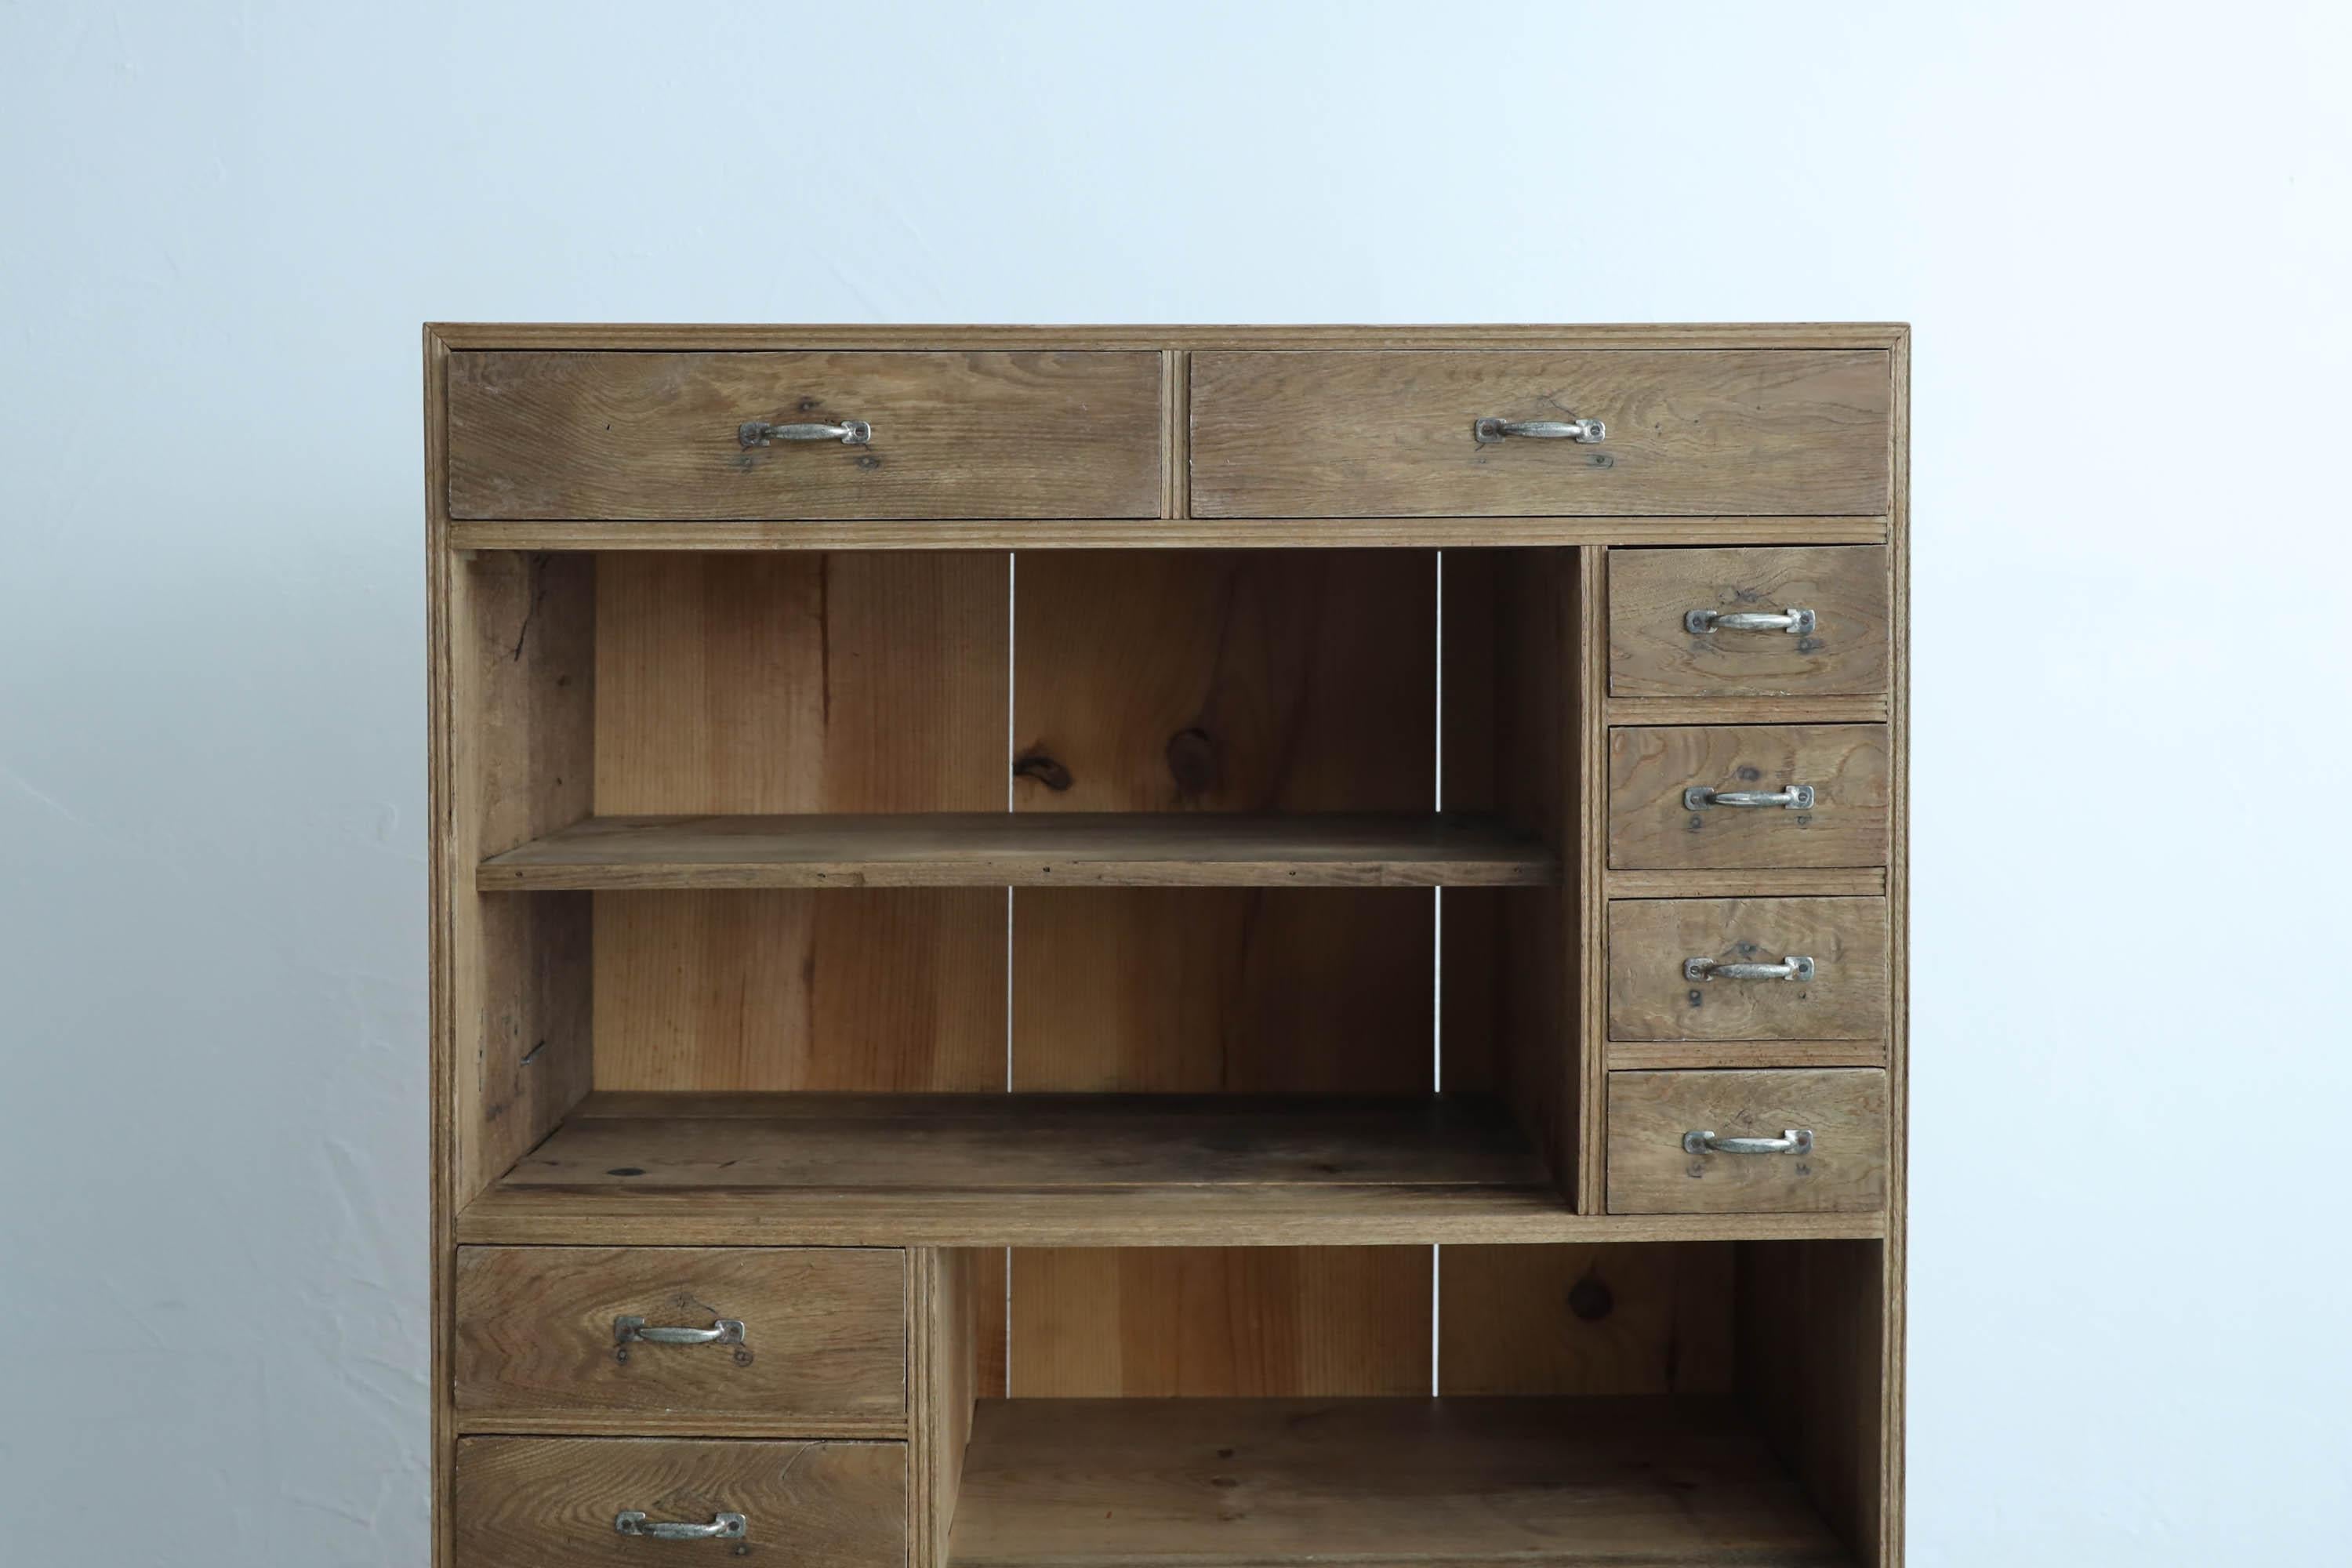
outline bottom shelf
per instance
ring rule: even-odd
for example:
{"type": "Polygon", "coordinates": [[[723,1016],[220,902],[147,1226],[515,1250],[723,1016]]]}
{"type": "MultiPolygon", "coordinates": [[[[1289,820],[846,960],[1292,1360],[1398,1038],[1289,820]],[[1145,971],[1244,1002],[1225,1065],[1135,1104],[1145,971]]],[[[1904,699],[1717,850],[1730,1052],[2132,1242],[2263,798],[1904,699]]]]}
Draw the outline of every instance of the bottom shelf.
{"type": "Polygon", "coordinates": [[[950,1542],[950,1568],[1241,1568],[1309,1561],[1320,1568],[1507,1563],[1555,1568],[1636,1564],[1846,1565],[1853,1562],[1736,1403],[1716,1398],[1562,1398],[1533,1396],[1313,1400],[988,1400],[977,1406],[950,1542]]]}

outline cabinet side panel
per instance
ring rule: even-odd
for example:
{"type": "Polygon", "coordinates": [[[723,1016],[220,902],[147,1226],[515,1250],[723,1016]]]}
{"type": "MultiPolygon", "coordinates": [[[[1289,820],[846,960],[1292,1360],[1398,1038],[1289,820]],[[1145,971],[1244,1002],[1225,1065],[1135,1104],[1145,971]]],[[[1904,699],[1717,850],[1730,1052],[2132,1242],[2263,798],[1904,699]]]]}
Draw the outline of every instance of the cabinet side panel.
{"type": "Polygon", "coordinates": [[[588,816],[593,769],[594,565],[586,556],[488,551],[448,570],[449,790],[443,803],[446,854],[457,1205],[462,1206],[543,1137],[589,1088],[589,910],[584,897],[476,893],[471,868],[480,859],[588,816]]]}
{"type": "Polygon", "coordinates": [[[1564,875],[1559,887],[1505,890],[1449,889],[1444,896],[1444,1085],[1449,1089],[1491,1090],[1503,1096],[1571,1204],[1577,1188],[1579,1124],[1577,795],[1573,771],[1576,651],[1573,557],[1570,552],[1454,550],[1444,554],[1444,807],[1494,811],[1560,855],[1564,875]]]}
{"type": "MultiPolygon", "coordinates": [[[[595,807],[604,815],[1002,810],[1009,663],[1005,554],[967,552],[725,556],[607,554],[599,561],[595,807]]],[[[996,890],[625,891],[596,895],[596,1083],[609,1089],[994,1089],[1003,1082],[1004,900],[996,890]]]]}
{"type": "MultiPolygon", "coordinates": [[[[1434,796],[1435,583],[1432,552],[1024,552],[1016,565],[1016,810],[1426,811],[1434,796]]],[[[1021,889],[1014,902],[1012,1083],[1024,1090],[1426,1092],[1432,1079],[1433,898],[1410,889],[1021,889]]],[[[1143,1248],[1117,1255],[1017,1253],[1013,1262],[1009,1387],[1014,1394],[1379,1393],[1427,1387],[1430,1254],[1417,1247],[1291,1257],[1239,1250],[1143,1248]]]]}
{"type": "Polygon", "coordinates": [[[1886,1394],[1882,1371],[1886,1318],[1884,1242],[1857,1240],[1738,1244],[1738,1359],[1740,1392],[1759,1429],[1765,1432],[1823,1516],[1865,1568],[1890,1568],[1900,1556],[1883,1542],[1886,1394]]]}

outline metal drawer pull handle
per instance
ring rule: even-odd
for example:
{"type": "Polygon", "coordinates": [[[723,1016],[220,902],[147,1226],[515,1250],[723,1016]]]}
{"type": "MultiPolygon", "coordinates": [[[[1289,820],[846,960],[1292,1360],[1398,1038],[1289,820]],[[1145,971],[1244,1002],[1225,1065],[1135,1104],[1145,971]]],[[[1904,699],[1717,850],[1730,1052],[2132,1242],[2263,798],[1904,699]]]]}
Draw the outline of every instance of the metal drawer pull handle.
{"type": "Polygon", "coordinates": [[[614,1343],[624,1345],[636,1342],[665,1345],[744,1344],[746,1331],[743,1321],[718,1319],[710,1329],[657,1326],[649,1326],[642,1317],[624,1316],[614,1319],[614,1343]]]}
{"type": "Polygon", "coordinates": [[[872,433],[869,423],[849,419],[837,424],[821,423],[772,424],[761,421],[746,422],[739,427],[739,442],[743,448],[770,446],[774,441],[810,442],[836,440],[846,446],[869,446],[872,433]]]}
{"type": "Polygon", "coordinates": [[[713,1540],[740,1540],[746,1536],[748,1526],[746,1515],[730,1512],[718,1513],[709,1524],[653,1521],[642,1510],[625,1510],[615,1515],[614,1529],[620,1535],[674,1541],[713,1540]]]}
{"type": "Polygon", "coordinates": [[[1474,421],[1474,440],[1482,444],[1514,437],[1555,440],[1564,439],[1581,444],[1599,444],[1606,438],[1606,425],[1601,419],[1573,418],[1564,421],[1508,421],[1493,417],[1482,417],[1474,421]]]}
{"type": "Polygon", "coordinates": [[[1774,980],[1810,982],[1815,977],[1816,966],[1812,956],[1787,956],[1780,963],[1729,963],[1701,957],[1686,958],[1684,964],[1684,977],[1691,982],[1717,979],[1769,981],[1774,980]]]}
{"type": "Polygon", "coordinates": [[[1792,810],[1811,810],[1816,802],[1814,787],[1807,784],[1792,784],[1779,792],[1727,791],[1695,785],[1685,789],[1683,799],[1685,810],[1696,810],[1711,806],[1743,808],[1779,807],[1792,810]]]}
{"type": "Polygon", "coordinates": [[[1811,635],[1816,630],[1817,619],[1814,610],[1791,605],[1780,613],[1728,612],[1696,608],[1685,613],[1685,630],[1692,635],[1708,635],[1719,630],[1758,632],[1779,631],[1796,636],[1811,635]]]}
{"type": "Polygon", "coordinates": [[[1712,1131],[1693,1131],[1685,1132],[1682,1141],[1682,1150],[1690,1154],[1717,1153],[1743,1155],[1808,1154],[1813,1151],[1814,1140],[1811,1129],[1789,1129],[1779,1138],[1721,1137],[1712,1131]]]}

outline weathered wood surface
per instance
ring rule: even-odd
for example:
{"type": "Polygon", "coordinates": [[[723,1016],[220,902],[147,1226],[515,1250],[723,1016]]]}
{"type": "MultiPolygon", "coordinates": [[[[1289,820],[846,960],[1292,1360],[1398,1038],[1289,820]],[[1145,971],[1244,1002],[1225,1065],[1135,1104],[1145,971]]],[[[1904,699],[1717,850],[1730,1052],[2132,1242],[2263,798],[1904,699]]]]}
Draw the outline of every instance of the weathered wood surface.
{"type": "Polygon", "coordinates": [[[955,353],[761,352],[704,353],[493,352],[457,352],[450,359],[448,489],[450,514],[465,519],[892,519],[1022,517],[1154,517],[1161,510],[1161,366],[1159,353],[976,351],[955,353]],[[745,422],[835,423],[865,420],[873,433],[864,447],[821,440],[743,447],[738,431],[745,422]]]}
{"type": "Polygon", "coordinates": [[[1258,517],[1771,513],[1879,515],[1888,507],[1890,369],[1884,351],[1722,351],[1196,353],[1192,359],[1192,512],[1202,518],[1258,517]],[[1608,434],[1601,444],[1522,438],[1480,443],[1472,434],[1476,419],[1559,420],[1574,416],[1602,418],[1608,434]]]}
{"type": "Polygon", "coordinates": [[[1774,899],[1617,900],[1609,904],[1610,977],[1609,1037],[1613,1041],[1885,1040],[1889,1025],[1889,958],[1885,905],[1882,899],[1774,899]],[[1811,981],[1686,979],[1683,963],[1688,957],[1742,963],[1777,963],[1795,954],[1814,959],[1811,981]]]}
{"type": "Polygon", "coordinates": [[[473,1436],[457,1441],[454,1469],[454,1568],[639,1568],[656,1553],[670,1552],[774,1565],[822,1563],[827,1568],[906,1568],[908,1535],[906,1446],[898,1442],[692,1440],[684,1438],[473,1436]],[[622,1510],[640,1510],[653,1520],[708,1523],[721,1511],[744,1514],[748,1531],[740,1542],[680,1545],[618,1534],[614,1521],[622,1510]]]}
{"type": "MultiPolygon", "coordinates": [[[[604,815],[986,811],[1003,806],[1009,636],[1003,555],[954,553],[925,556],[602,557],[598,560],[595,809],[604,815]]],[[[600,1088],[618,1089],[984,1089],[1003,1085],[1003,895],[988,889],[597,892],[595,896],[595,1074],[600,1088]]]]}
{"type": "Polygon", "coordinates": [[[1718,698],[1881,695],[1887,691],[1892,656],[1889,559],[1883,545],[1839,548],[1620,549],[1611,554],[1609,599],[1610,694],[1617,698],[1714,697],[1718,698]],[[1813,611],[1816,625],[1811,632],[1717,630],[1694,634],[1685,624],[1688,611],[1780,614],[1793,607],[1813,611]]]}
{"type": "Polygon", "coordinates": [[[1727,1399],[1422,1398],[1349,1400],[1012,1400],[984,1403],[978,1411],[950,1554],[957,1568],[1245,1568],[1308,1561],[1327,1568],[1456,1568],[1492,1562],[1567,1568],[1620,1568],[1632,1563],[1841,1568],[1850,1560],[1748,1421],[1727,1399]]]}
{"type": "Polygon", "coordinates": [[[1612,1213],[1875,1212],[1885,1205],[1888,1151],[1888,1075],[1874,1069],[1622,1071],[1609,1074],[1609,1201],[1612,1213]],[[1708,1131],[1726,1137],[1778,1139],[1789,1130],[1810,1130],[1815,1142],[1810,1154],[1686,1153],[1681,1145],[1686,1131],[1708,1131]]]}
{"type": "Polygon", "coordinates": [[[997,813],[596,817],[577,823],[482,863],[478,884],[487,890],[1061,886],[1325,887],[1543,886],[1559,879],[1558,860],[1541,842],[1481,814],[1410,815],[1217,813],[997,813]]]}
{"type": "Polygon", "coordinates": [[[461,1424],[475,1430],[515,1431],[519,1421],[642,1432],[694,1428],[717,1417],[765,1427],[774,1435],[815,1435],[845,1419],[902,1429],[906,1407],[905,1254],[892,1249],[827,1248],[465,1247],[458,1250],[454,1382],[461,1424]],[[742,1344],[618,1346],[614,1321],[625,1314],[657,1326],[706,1329],[722,1318],[745,1323],[742,1344]]]}
{"type": "Polygon", "coordinates": [[[1609,865],[1628,869],[1867,868],[1885,866],[1890,853],[1890,736],[1885,725],[1711,726],[1620,729],[1610,731],[1609,865]],[[1814,788],[1811,808],[1685,806],[1685,788],[1773,793],[1801,783],[1814,788]]]}

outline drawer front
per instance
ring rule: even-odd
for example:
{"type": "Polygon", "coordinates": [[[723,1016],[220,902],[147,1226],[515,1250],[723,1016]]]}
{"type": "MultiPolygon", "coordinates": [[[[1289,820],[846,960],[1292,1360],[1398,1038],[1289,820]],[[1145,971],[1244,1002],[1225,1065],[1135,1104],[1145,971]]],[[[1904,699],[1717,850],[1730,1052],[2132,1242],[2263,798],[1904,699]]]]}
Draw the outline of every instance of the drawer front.
{"type": "Polygon", "coordinates": [[[1885,514],[1890,490],[1890,356],[1883,351],[1378,352],[1195,353],[1192,362],[1191,493],[1194,515],[1206,518],[1696,514],[1885,514]],[[1559,422],[1598,418],[1605,428],[1598,443],[1514,436],[1481,441],[1473,427],[1481,419],[1559,422]]]}
{"type": "Polygon", "coordinates": [[[1609,865],[1619,869],[1739,869],[1878,867],[1887,862],[1890,822],[1889,735],[1885,724],[1764,726],[1690,726],[1622,728],[1610,731],[1609,865]],[[1737,804],[1741,796],[1797,804],[1737,804]]]}
{"type": "Polygon", "coordinates": [[[780,1423],[902,1415],[906,1405],[904,1254],[886,1249],[465,1247],[458,1250],[454,1376],[457,1407],[464,1414],[552,1418],[667,1414],[772,1416],[780,1423]],[[693,1343],[660,1342],[662,1331],[710,1331],[722,1321],[741,1325],[740,1338],[693,1343]],[[644,1319],[645,1330],[623,1343],[616,1320],[644,1319]]]}
{"type": "Polygon", "coordinates": [[[1611,1213],[1872,1213],[1885,1207],[1888,1140],[1886,1073],[1874,1068],[1818,1070],[1612,1071],[1608,1078],[1607,1188],[1611,1213]],[[1694,1134],[1711,1134],[1717,1145],[1732,1139],[1787,1142],[1791,1132],[1803,1134],[1810,1146],[1798,1152],[1685,1147],[1694,1134]]]}
{"type": "Polygon", "coordinates": [[[1882,695],[1888,690],[1891,643],[1889,558],[1884,546],[1613,550],[1609,556],[1608,595],[1611,695],[1620,697],[1882,695]],[[1745,615],[1786,620],[1790,626],[1744,626],[1735,618],[1745,615]]]}
{"type": "Polygon", "coordinates": [[[448,406],[449,510],[455,519],[867,519],[1157,517],[1161,508],[1161,356],[1151,353],[562,353],[462,352],[449,356],[448,406]],[[839,425],[853,420],[870,427],[866,445],[822,438],[744,445],[745,423],[839,425]]]}
{"type": "Polygon", "coordinates": [[[484,1436],[458,1441],[454,1473],[454,1562],[457,1568],[576,1568],[682,1560],[821,1564],[825,1568],[906,1568],[906,1449],[896,1443],[484,1436]],[[724,1515],[741,1516],[740,1533],[712,1539],[671,1541],[620,1531],[615,1520],[625,1512],[644,1514],[646,1524],[709,1525],[724,1515]]]}
{"type": "Polygon", "coordinates": [[[1621,1041],[1882,1040],[1887,1032],[1890,997],[1886,902],[1867,897],[1618,900],[1609,904],[1609,1038],[1621,1041]],[[1748,973],[1757,967],[1786,973],[1748,973]]]}

